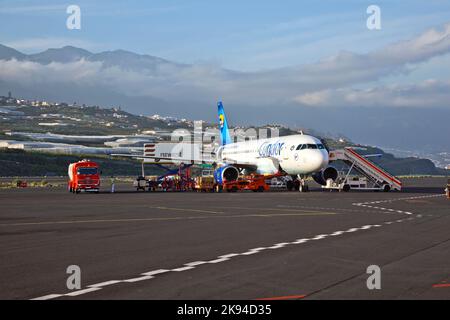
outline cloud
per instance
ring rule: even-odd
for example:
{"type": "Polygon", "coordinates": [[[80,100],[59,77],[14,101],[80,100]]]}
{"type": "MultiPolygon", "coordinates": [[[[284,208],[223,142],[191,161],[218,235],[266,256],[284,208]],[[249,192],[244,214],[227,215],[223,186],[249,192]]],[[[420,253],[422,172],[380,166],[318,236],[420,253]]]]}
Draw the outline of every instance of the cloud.
{"type": "Polygon", "coordinates": [[[338,104],[360,106],[360,105],[373,106],[386,104],[394,106],[428,106],[431,102],[436,106],[442,103],[447,96],[441,91],[448,88],[448,83],[431,82],[408,87],[381,87],[363,90],[352,89],[352,87],[375,82],[383,77],[408,72],[408,66],[426,61],[434,57],[450,52],[450,23],[439,29],[429,30],[412,39],[396,43],[366,54],[359,54],[344,52],[313,64],[258,72],[241,72],[224,69],[217,65],[209,64],[183,65],[168,63],[157,63],[151,68],[131,68],[103,63],[99,61],[80,60],[68,63],[51,63],[47,65],[26,61],[0,61],[0,81],[13,81],[35,86],[51,86],[53,83],[94,87],[105,87],[119,93],[131,96],[149,96],[169,101],[214,101],[219,98],[225,98],[227,102],[251,106],[287,105],[293,102],[308,106],[328,106],[338,104]]]}
{"type": "Polygon", "coordinates": [[[18,61],[14,59],[8,61],[0,60],[0,81],[20,83],[24,85],[32,86],[40,84],[50,86],[56,83],[63,83],[70,84],[82,82],[89,86],[97,84],[100,79],[102,63],[98,62],[88,62],[83,59],[72,63],[51,63],[47,65],[43,65],[35,62],[27,61],[18,61]]]}
{"type": "Polygon", "coordinates": [[[432,108],[439,108],[450,107],[450,81],[439,81],[431,79],[418,84],[397,86],[387,86],[364,89],[355,89],[347,88],[330,90],[323,90],[300,95],[294,98],[295,101],[304,106],[317,107],[405,107],[419,108],[423,107],[432,108]]]}

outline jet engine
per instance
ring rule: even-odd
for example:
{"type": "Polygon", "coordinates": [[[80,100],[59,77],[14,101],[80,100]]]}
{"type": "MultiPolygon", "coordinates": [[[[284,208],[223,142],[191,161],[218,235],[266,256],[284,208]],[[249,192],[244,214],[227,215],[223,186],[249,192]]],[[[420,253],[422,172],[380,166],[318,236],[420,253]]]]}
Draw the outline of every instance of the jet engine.
{"type": "Polygon", "coordinates": [[[328,166],[328,167],[320,171],[313,174],[312,176],[315,181],[319,184],[322,185],[326,185],[326,181],[331,178],[334,182],[338,177],[338,172],[334,167],[330,166],[328,166]]]}
{"type": "Polygon", "coordinates": [[[226,166],[220,167],[214,171],[214,177],[217,183],[221,184],[226,181],[234,181],[238,179],[239,175],[239,171],[236,167],[230,165],[226,166]]]}

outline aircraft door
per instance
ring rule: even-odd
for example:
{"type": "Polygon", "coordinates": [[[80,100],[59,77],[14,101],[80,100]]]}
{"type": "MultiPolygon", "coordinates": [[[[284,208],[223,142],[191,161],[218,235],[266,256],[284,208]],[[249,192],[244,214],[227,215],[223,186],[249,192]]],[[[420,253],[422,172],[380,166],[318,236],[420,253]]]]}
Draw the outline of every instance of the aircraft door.
{"type": "Polygon", "coordinates": [[[291,146],[283,145],[282,149],[281,150],[281,156],[283,160],[288,160],[290,159],[290,155],[291,151],[290,150],[291,146]]]}

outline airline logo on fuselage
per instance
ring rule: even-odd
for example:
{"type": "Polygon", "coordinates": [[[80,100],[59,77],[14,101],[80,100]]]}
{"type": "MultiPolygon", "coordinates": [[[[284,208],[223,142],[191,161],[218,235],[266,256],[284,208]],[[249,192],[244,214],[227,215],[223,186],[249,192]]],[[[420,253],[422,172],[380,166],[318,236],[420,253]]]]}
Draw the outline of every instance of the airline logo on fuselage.
{"type": "Polygon", "coordinates": [[[259,156],[262,157],[268,157],[279,156],[282,148],[285,143],[280,141],[277,141],[273,143],[266,142],[262,144],[259,148],[259,156]]]}

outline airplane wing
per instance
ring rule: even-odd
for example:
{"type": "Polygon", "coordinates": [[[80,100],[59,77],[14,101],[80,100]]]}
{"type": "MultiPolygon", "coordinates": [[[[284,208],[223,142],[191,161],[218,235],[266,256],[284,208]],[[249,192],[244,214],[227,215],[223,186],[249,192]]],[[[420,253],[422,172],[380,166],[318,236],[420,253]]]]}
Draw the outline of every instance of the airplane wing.
{"type": "MultiPolygon", "coordinates": [[[[116,157],[126,157],[141,160],[149,159],[150,160],[154,160],[154,162],[177,163],[205,164],[218,165],[216,164],[225,165],[230,165],[235,167],[239,169],[246,169],[256,171],[258,167],[258,163],[250,162],[237,161],[230,159],[224,159],[218,162],[217,160],[208,158],[208,157],[198,159],[177,157],[168,157],[152,155],[134,154],[112,154],[109,156],[116,157]]],[[[261,157],[257,159],[266,160],[271,163],[274,168],[278,168],[280,167],[278,159],[271,157],[261,157]]]]}
{"type": "MultiPolygon", "coordinates": [[[[147,159],[151,159],[157,162],[164,161],[173,163],[174,162],[179,162],[197,164],[207,164],[216,165],[217,161],[210,159],[201,159],[203,160],[198,159],[176,158],[169,157],[153,156],[149,156],[134,154],[110,154],[110,156],[115,157],[126,157],[141,160],[147,159]]],[[[222,163],[231,165],[236,167],[240,169],[245,169],[256,170],[258,165],[251,163],[238,163],[233,161],[227,162],[225,159],[222,163]]]]}
{"type": "Polygon", "coordinates": [[[154,162],[159,162],[160,160],[164,160],[174,162],[180,162],[196,164],[215,164],[216,162],[215,160],[211,159],[193,159],[177,158],[169,157],[153,156],[149,156],[133,154],[110,154],[110,156],[115,157],[128,157],[130,158],[142,160],[147,159],[152,159],[156,161],[154,162]]]}

